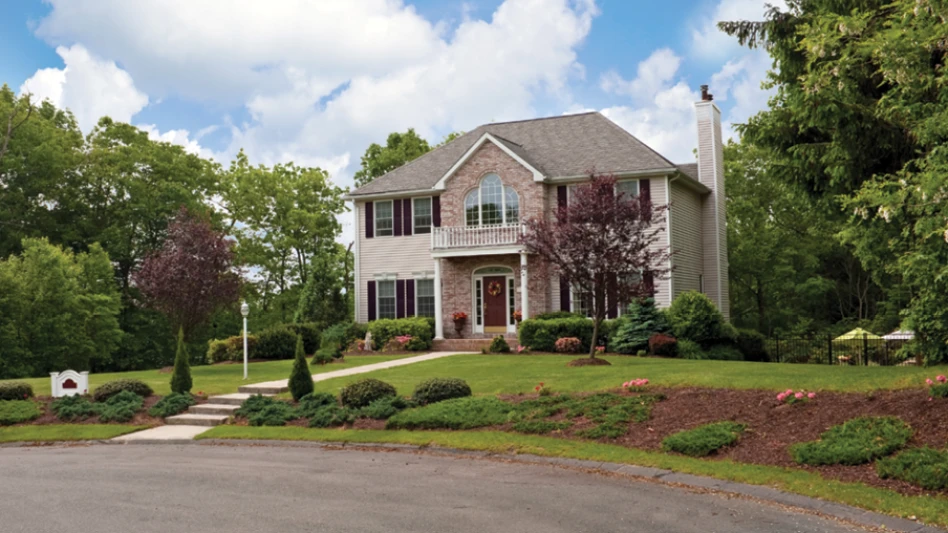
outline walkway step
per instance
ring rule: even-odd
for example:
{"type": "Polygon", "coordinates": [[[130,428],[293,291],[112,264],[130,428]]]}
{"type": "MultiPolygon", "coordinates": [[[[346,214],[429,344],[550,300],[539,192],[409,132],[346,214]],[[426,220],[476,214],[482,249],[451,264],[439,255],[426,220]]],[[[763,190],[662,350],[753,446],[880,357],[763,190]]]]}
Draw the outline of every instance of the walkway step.
{"type": "Polygon", "coordinates": [[[192,441],[196,436],[209,430],[209,426],[185,425],[165,425],[143,430],[113,438],[112,440],[116,442],[135,443],[143,443],[147,444],[156,443],[182,443],[192,441]]]}
{"type": "Polygon", "coordinates": [[[207,403],[198,405],[191,406],[188,410],[189,413],[194,414],[217,415],[225,415],[229,416],[234,414],[234,412],[240,408],[240,405],[207,403]]]}
{"type": "Polygon", "coordinates": [[[165,420],[166,424],[173,425],[211,426],[215,426],[224,424],[229,420],[229,415],[191,414],[187,413],[166,418],[165,420]]]}
{"type": "Polygon", "coordinates": [[[290,391],[288,385],[265,383],[260,383],[262,384],[242,386],[238,388],[239,393],[253,394],[274,395],[290,391]]]}
{"type": "Polygon", "coordinates": [[[223,404],[240,406],[245,401],[255,394],[248,393],[232,393],[223,395],[213,396],[208,399],[208,403],[213,404],[223,404]]]}

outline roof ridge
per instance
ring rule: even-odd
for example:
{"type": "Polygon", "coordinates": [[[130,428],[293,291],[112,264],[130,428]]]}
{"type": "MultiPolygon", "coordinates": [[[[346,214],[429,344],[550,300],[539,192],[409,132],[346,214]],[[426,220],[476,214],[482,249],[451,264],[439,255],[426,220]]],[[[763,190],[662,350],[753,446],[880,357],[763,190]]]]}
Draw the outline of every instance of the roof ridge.
{"type": "Polygon", "coordinates": [[[594,114],[600,114],[599,111],[591,110],[593,111],[586,111],[578,113],[563,114],[559,115],[543,117],[537,117],[528,119],[524,119],[496,122],[492,122],[481,125],[483,126],[491,126],[495,125],[519,123],[528,122],[548,120],[560,119],[585,115],[594,114]]]}
{"type": "Polygon", "coordinates": [[[506,138],[496,134],[488,132],[485,133],[487,133],[494,137],[498,139],[516,146],[521,148],[525,148],[524,147],[523,145],[506,138]]]}

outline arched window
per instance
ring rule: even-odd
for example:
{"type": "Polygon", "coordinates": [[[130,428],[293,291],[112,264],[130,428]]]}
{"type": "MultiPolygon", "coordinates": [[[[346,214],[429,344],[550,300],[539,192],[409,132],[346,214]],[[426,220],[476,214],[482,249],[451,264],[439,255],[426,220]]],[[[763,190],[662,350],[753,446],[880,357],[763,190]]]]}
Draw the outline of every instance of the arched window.
{"type": "Polygon", "coordinates": [[[511,225],[519,223],[519,198],[517,193],[511,186],[504,186],[499,176],[495,174],[488,174],[483,178],[477,188],[469,192],[465,199],[465,218],[467,226],[511,225]]]}

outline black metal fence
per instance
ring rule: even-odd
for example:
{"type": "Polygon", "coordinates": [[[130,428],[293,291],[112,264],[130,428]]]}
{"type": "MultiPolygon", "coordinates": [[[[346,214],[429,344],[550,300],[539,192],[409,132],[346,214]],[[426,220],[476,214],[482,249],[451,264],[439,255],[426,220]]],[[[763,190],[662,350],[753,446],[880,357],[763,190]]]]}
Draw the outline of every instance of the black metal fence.
{"type": "Polygon", "coordinates": [[[839,365],[868,365],[888,366],[902,364],[906,357],[900,353],[899,348],[905,343],[901,341],[890,341],[880,338],[874,338],[864,335],[863,337],[838,340],[830,336],[798,337],[784,337],[776,336],[765,340],[765,348],[771,361],[787,363],[801,363],[839,365]]]}

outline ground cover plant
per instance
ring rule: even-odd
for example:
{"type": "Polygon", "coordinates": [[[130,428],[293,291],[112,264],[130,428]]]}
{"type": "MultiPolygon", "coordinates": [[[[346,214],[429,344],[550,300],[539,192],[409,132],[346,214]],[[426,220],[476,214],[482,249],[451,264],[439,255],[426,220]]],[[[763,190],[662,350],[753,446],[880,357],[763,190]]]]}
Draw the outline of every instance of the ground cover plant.
{"type": "Polygon", "coordinates": [[[899,479],[928,490],[943,490],[948,489],[948,450],[938,450],[928,447],[905,450],[894,457],[880,459],[875,465],[879,476],[884,479],[889,478],[899,479]]]}
{"type": "Polygon", "coordinates": [[[41,416],[42,412],[38,405],[33,400],[0,400],[0,426],[4,426],[23,423],[33,420],[41,416]]]}
{"type": "Polygon", "coordinates": [[[67,422],[79,421],[89,418],[98,414],[97,407],[87,397],[78,395],[66,396],[53,400],[50,405],[50,410],[55,414],[57,419],[67,422]]]}
{"type": "Polygon", "coordinates": [[[701,457],[709,455],[736,442],[747,426],[735,422],[723,421],[702,426],[689,430],[681,431],[667,437],[662,442],[662,448],[667,451],[671,451],[695,457],[701,457]]]}
{"type": "Polygon", "coordinates": [[[820,440],[795,444],[788,449],[796,463],[811,465],[856,465],[869,462],[875,459],[889,455],[905,446],[912,435],[912,429],[903,421],[895,417],[859,417],[834,427],[822,434],[820,440]]]}
{"type": "Polygon", "coordinates": [[[130,421],[143,407],[143,401],[142,397],[135,393],[127,390],[124,390],[112,396],[105,401],[97,404],[97,409],[100,422],[113,422],[124,423],[130,421]]]}
{"type": "Polygon", "coordinates": [[[424,407],[403,411],[388,419],[386,429],[452,429],[456,430],[477,428],[507,423],[511,407],[508,403],[493,397],[465,397],[434,403],[424,407]]]}
{"type": "Polygon", "coordinates": [[[149,415],[163,418],[180,414],[196,403],[194,397],[190,394],[173,393],[162,398],[149,409],[149,415]]]}

